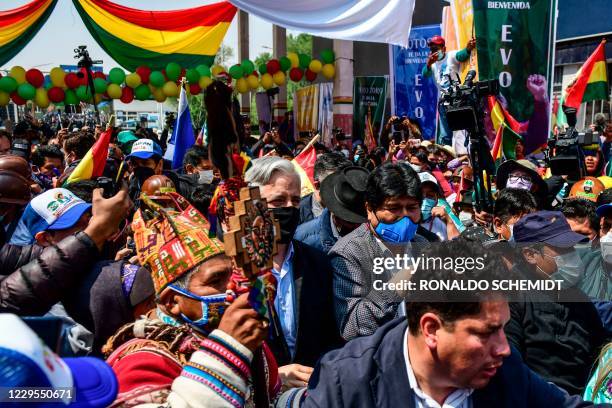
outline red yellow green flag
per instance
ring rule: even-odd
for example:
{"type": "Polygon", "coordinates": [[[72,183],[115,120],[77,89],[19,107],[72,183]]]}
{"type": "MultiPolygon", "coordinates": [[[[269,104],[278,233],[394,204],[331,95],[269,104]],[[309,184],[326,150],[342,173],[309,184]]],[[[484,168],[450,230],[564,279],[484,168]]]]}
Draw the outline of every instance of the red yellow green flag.
{"type": "Polygon", "coordinates": [[[597,100],[607,100],[608,96],[607,83],[607,75],[605,51],[606,40],[604,38],[592,54],[578,71],[574,80],[566,90],[564,101],[564,105],[578,109],[581,103],[597,100]]]}
{"type": "Polygon", "coordinates": [[[305,148],[292,161],[296,170],[300,176],[301,182],[301,196],[303,197],[313,192],[314,190],[314,167],[316,159],[316,151],[312,142],[305,148]]]}
{"type": "Polygon", "coordinates": [[[73,182],[95,178],[102,176],[108,155],[108,149],[112,133],[112,129],[109,129],[101,134],[99,138],[92,147],[86,154],[68,178],[64,184],[68,184],[73,182]]]}
{"type": "Polygon", "coordinates": [[[516,159],[516,153],[515,151],[518,141],[523,139],[519,134],[520,124],[501,104],[497,98],[489,95],[488,100],[489,111],[491,116],[491,121],[494,127],[496,136],[491,153],[493,159],[498,166],[505,159],[516,159]]]}

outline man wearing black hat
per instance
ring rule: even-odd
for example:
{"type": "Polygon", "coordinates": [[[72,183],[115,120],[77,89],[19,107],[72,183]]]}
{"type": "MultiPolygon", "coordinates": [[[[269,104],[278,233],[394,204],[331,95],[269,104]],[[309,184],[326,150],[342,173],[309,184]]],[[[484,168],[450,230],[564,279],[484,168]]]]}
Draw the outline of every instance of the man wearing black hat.
{"type": "Polygon", "coordinates": [[[335,172],[325,178],[321,184],[320,191],[321,198],[325,208],[320,216],[299,226],[294,236],[295,239],[318,249],[327,254],[340,237],[344,236],[356,229],[360,225],[367,221],[367,216],[365,206],[365,194],[367,179],[369,173],[366,169],[356,166],[351,166],[335,172]]]}

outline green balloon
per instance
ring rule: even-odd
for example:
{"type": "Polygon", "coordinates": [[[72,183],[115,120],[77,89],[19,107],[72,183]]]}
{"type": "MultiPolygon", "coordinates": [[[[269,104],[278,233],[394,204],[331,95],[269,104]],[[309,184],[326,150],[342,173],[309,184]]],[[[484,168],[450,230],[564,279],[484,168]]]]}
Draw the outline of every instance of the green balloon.
{"type": "Polygon", "coordinates": [[[186,78],[189,84],[197,84],[200,78],[200,73],[196,70],[198,69],[188,69],[186,72],[186,78]]]}
{"type": "Polygon", "coordinates": [[[172,62],[167,64],[166,69],[166,74],[168,78],[170,81],[174,81],[178,80],[181,73],[181,68],[179,64],[177,63],[172,62]]]}
{"type": "Polygon", "coordinates": [[[144,84],[142,84],[137,87],[136,87],[134,91],[134,95],[137,100],[141,100],[141,101],[149,99],[150,95],[150,90],[148,86],[144,84]]]}
{"type": "Polygon", "coordinates": [[[202,64],[196,67],[196,69],[202,78],[203,77],[211,77],[211,71],[209,66],[202,64]]]}
{"type": "Polygon", "coordinates": [[[107,81],[101,78],[95,78],[93,82],[94,82],[94,86],[95,92],[99,94],[103,94],[106,92],[107,88],[107,81]]]}
{"type": "Polygon", "coordinates": [[[280,61],[281,70],[285,72],[291,68],[291,61],[287,56],[280,58],[279,63],[280,61]]]}
{"type": "Polygon", "coordinates": [[[84,85],[82,85],[76,88],[76,96],[80,101],[84,101],[85,102],[90,100],[91,98],[91,93],[88,87],[84,85]]]}
{"type": "Polygon", "coordinates": [[[122,84],[125,79],[125,72],[120,68],[114,68],[109,71],[108,79],[109,77],[110,82],[118,85],[122,84]]]}
{"type": "Polygon", "coordinates": [[[31,84],[27,83],[22,83],[24,84],[19,85],[17,89],[17,92],[20,97],[26,100],[30,100],[34,98],[36,94],[36,89],[31,84]]]}
{"type": "Polygon", "coordinates": [[[166,80],[162,72],[158,71],[152,71],[149,77],[149,83],[155,87],[158,88],[162,87],[166,80]]]}
{"type": "Polygon", "coordinates": [[[17,89],[18,85],[17,81],[14,78],[7,76],[0,78],[0,90],[5,91],[3,92],[11,93],[15,91],[17,89]]]}
{"type": "Polygon", "coordinates": [[[263,75],[263,74],[267,73],[267,65],[264,63],[263,63],[259,65],[258,69],[259,73],[263,75]]]}
{"type": "Polygon", "coordinates": [[[335,55],[333,51],[333,50],[328,49],[321,51],[321,60],[322,60],[324,64],[328,64],[333,63],[335,59],[335,55]]]}
{"type": "Polygon", "coordinates": [[[74,105],[78,104],[79,101],[73,89],[67,89],[66,88],[65,93],[64,103],[68,105],[74,105]]]}
{"type": "Polygon", "coordinates": [[[230,67],[229,72],[230,76],[235,79],[238,79],[244,76],[244,72],[242,67],[238,64],[237,64],[230,67]]]}
{"type": "Polygon", "coordinates": [[[255,69],[254,63],[248,59],[244,59],[241,64],[242,70],[243,68],[243,73],[244,75],[248,75],[252,73],[255,69]]]}
{"type": "Polygon", "coordinates": [[[299,64],[300,68],[304,69],[308,68],[311,61],[311,57],[305,54],[299,54],[299,64]]]}

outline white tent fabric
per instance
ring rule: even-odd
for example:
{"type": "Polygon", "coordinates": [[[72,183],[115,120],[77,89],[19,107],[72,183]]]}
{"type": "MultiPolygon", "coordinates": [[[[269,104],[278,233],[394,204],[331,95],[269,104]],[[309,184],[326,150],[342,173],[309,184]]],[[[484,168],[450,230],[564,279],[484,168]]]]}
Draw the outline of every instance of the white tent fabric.
{"type": "Polygon", "coordinates": [[[387,43],[406,47],[411,26],[415,0],[229,0],[232,4],[241,9],[279,26],[304,32],[323,37],[351,40],[387,43]]]}

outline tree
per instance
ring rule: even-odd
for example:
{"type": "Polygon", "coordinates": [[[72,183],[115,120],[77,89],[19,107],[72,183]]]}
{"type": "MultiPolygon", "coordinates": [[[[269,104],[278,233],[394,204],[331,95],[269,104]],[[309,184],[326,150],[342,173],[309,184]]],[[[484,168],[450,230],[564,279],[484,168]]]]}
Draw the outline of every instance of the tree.
{"type": "Polygon", "coordinates": [[[234,55],[234,51],[232,47],[228,45],[222,44],[221,45],[215,57],[214,64],[221,65],[225,66],[234,55]]]}
{"type": "Polygon", "coordinates": [[[256,57],[254,61],[256,69],[262,64],[263,64],[272,59],[272,54],[268,52],[263,52],[257,57],[256,57]]]}

